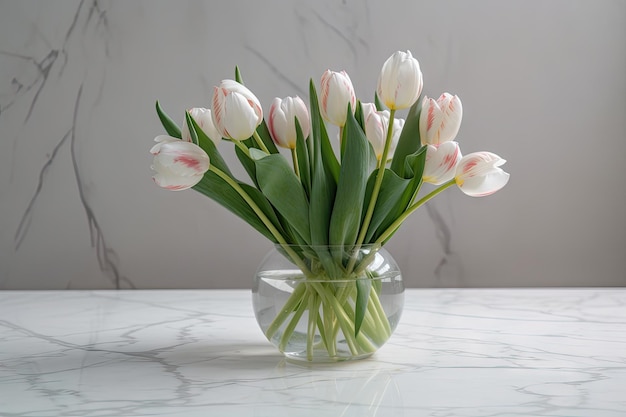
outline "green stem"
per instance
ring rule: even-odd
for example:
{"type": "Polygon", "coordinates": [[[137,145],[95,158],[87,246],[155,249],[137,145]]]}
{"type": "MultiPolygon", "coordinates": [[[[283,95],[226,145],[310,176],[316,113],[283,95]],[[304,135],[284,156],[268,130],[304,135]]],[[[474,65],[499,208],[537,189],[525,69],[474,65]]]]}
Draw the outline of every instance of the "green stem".
{"type": "Polygon", "coordinates": [[[268,328],[265,333],[267,338],[271,339],[278,330],[282,324],[296,307],[300,303],[304,302],[304,297],[306,293],[306,286],[303,282],[296,287],[294,291],[286,302],[283,306],[280,312],[276,316],[268,328]]]}
{"type": "Polygon", "coordinates": [[[296,150],[295,148],[290,148],[291,152],[293,164],[293,168],[295,173],[298,178],[300,178],[300,172],[299,167],[296,150]]]}
{"type": "MultiPolygon", "coordinates": [[[[337,301],[334,295],[328,291],[326,287],[320,283],[314,282],[311,284],[321,297],[324,304],[325,322],[326,320],[326,315],[329,310],[335,314],[341,325],[342,329],[344,329],[346,340],[352,354],[357,355],[358,351],[354,334],[354,329],[352,326],[352,332],[345,332],[350,327],[348,323],[350,321],[342,307],[337,301]]],[[[336,337],[333,335],[329,341],[328,336],[329,327],[327,323],[325,323],[325,331],[327,331],[327,342],[329,346],[332,345],[333,352],[336,341],[336,337]]]]}
{"type": "Polygon", "coordinates": [[[336,334],[333,332],[336,320],[336,315],[331,307],[327,302],[322,302],[323,310],[323,326],[319,331],[325,335],[327,353],[328,351],[329,356],[336,356],[336,334]]]}
{"type": "MultiPolygon", "coordinates": [[[[306,352],[307,352],[307,360],[312,361],[313,357],[313,343],[315,336],[316,325],[318,320],[319,314],[320,302],[320,298],[315,291],[308,292],[309,296],[308,303],[309,314],[308,319],[306,352]]],[[[322,331],[319,332],[323,335],[322,331]]]]}
{"type": "MultiPolygon", "coordinates": [[[[375,288],[372,288],[369,294],[367,305],[367,309],[360,331],[379,346],[381,345],[390,337],[391,333],[390,325],[379,299],[375,288]]],[[[356,288],[353,287],[351,291],[347,293],[347,297],[352,297],[356,304],[356,288]]],[[[351,315],[351,319],[354,320],[353,313],[354,309],[350,308],[345,308],[351,315]]],[[[346,298],[342,300],[338,297],[339,302],[343,304],[350,305],[346,298]]]]}
{"type": "Polygon", "coordinates": [[[354,323],[350,318],[342,306],[337,299],[334,294],[330,293],[329,290],[319,283],[313,282],[311,284],[322,298],[335,313],[344,336],[352,354],[357,355],[361,352],[374,352],[376,349],[364,335],[360,333],[355,337],[355,332],[354,323]]]}
{"type": "MultiPolygon", "coordinates": [[[[349,273],[353,270],[356,259],[356,253],[362,244],[364,240],[371,221],[384,176],[385,170],[385,166],[381,165],[378,170],[369,204],[361,228],[359,235],[355,244],[355,252],[350,260],[347,270],[349,273]]],[[[395,113],[395,109],[391,109],[389,119],[386,139],[381,161],[385,161],[387,160],[390,147],[393,130],[393,124],[395,113]]]]}
{"type": "Polygon", "coordinates": [[[368,306],[368,310],[370,307],[374,310],[372,314],[376,321],[376,323],[380,324],[383,326],[385,334],[383,340],[383,341],[387,339],[391,336],[391,329],[390,324],[388,320],[377,293],[373,288],[370,294],[370,298],[368,306]]]}
{"type": "Polygon", "coordinates": [[[226,182],[239,194],[255,213],[267,228],[277,241],[290,256],[293,262],[298,266],[305,276],[310,276],[311,273],[305,263],[289,245],[285,239],[271,221],[239,184],[231,177],[219,169],[212,165],[210,165],[209,170],[213,172],[226,182]]]}
{"type": "Polygon", "coordinates": [[[270,152],[266,146],[265,145],[263,141],[260,137],[256,130],[255,130],[253,134],[253,136],[256,142],[260,148],[261,149],[268,154],[270,154],[270,152]]]}
{"type": "MultiPolygon", "coordinates": [[[[305,291],[304,295],[302,300],[298,306],[292,318],[286,327],[281,337],[279,344],[279,351],[284,352],[287,345],[294,331],[304,312],[308,307],[308,303],[305,299],[307,295],[311,296],[311,294],[308,294],[308,291],[305,291]]],[[[307,353],[308,351],[308,345],[307,347],[307,353]]]]}
{"type": "Polygon", "coordinates": [[[241,141],[233,139],[234,144],[241,150],[249,157],[250,157],[249,149],[244,145],[241,141]]]}
{"type": "Polygon", "coordinates": [[[423,197],[411,206],[388,227],[375,242],[377,244],[383,244],[400,226],[406,219],[410,214],[434,197],[443,191],[451,186],[457,184],[454,178],[449,181],[443,184],[423,197]]]}

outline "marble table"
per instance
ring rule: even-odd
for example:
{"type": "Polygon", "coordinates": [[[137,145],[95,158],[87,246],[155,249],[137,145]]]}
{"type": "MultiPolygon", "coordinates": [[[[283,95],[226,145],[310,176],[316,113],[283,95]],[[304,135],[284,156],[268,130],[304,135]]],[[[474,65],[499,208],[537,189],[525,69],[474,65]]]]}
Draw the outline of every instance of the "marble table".
{"type": "Polygon", "coordinates": [[[201,290],[0,292],[0,415],[4,417],[90,416],[230,416],[377,416],[488,417],[550,416],[621,417],[626,415],[626,289],[479,289],[451,290],[411,289],[406,292],[406,305],[402,320],[390,342],[368,360],[332,365],[302,366],[285,361],[264,338],[253,317],[248,290],[201,290]]]}

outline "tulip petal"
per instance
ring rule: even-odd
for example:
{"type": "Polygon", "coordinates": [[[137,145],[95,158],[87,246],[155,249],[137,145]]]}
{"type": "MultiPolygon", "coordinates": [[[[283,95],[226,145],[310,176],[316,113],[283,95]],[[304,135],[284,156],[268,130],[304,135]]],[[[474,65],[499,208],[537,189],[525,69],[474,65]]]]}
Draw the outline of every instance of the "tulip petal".
{"type": "Polygon", "coordinates": [[[156,137],[155,137],[154,141],[157,142],[150,150],[149,152],[154,155],[158,154],[162,146],[166,143],[171,142],[178,141],[181,139],[176,138],[166,135],[160,135],[156,137]]]}
{"type": "Polygon", "coordinates": [[[198,183],[203,177],[205,172],[209,170],[209,158],[205,151],[198,146],[192,143],[177,139],[171,140],[166,137],[159,141],[160,148],[156,151],[153,161],[152,168],[155,172],[153,179],[157,185],[170,190],[183,190],[191,187],[198,183]]]}
{"type": "Polygon", "coordinates": [[[490,195],[496,192],[505,186],[508,182],[510,176],[511,175],[500,169],[499,171],[490,173],[481,177],[476,177],[470,178],[465,181],[464,185],[458,187],[466,194],[475,197],[481,197],[490,195]]]}
{"type": "Polygon", "coordinates": [[[459,98],[448,93],[444,93],[436,100],[424,96],[419,122],[421,141],[423,145],[438,145],[449,141],[453,141],[458,133],[462,118],[462,105],[459,98]]]}
{"type": "MultiPolygon", "coordinates": [[[[192,108],[188,112],[194,120],[206,135],[217,145],[218,145],[222,138],[221,134],[217,129],[214,124],[211,110],[203,108],[192,108]]],[[[188,142],[192,142],[191,135],[185,119],[182,124],[182,139],[188,142]]]]}
{"type": "Polygon", "coordinates": [[[298,97],[288,97],[284,99],[275,98],[270,109],[268,120],[268,129],[273,140],[278,146],[295,150],[297,138],[295,123],[296,117],[301,127],[304,138],[308,137],[310,130],[310,120],[308,111],[302,99],[298,97]]]}
{"type": "Polygon", "coordinates": [[[323,118],[329,122],[340,127],[345,125],[348,107],[349,104],[353,114],[356,110],[356,97],[352,83],[349,76],[345,71],[335,72],[328,70],[323,74],[321,81],[320,110],[323,118]]]}
{"type": "Polygon", "coordinates": [[[500,168],[506,161],[495,154],[488,152],[475,152],[462,158],[457,166],[456,173],[456,182],[460,189],[466,194],[470,196],[477,197],[486,196],[494,193],[504,187],[508,182],[510,175],[500,168]]]}
{"type": "Polygon", "coordinates": [[[225,97],[224,106],[226,110],[224,113],[223,125],[225,136],[237,140],[244,140],[251,137],[259,123],[258,114],[254,108],[250,106],[249,100],[244,96],[236,92],[232,92],[225,97]]]}
{"type": "Polygon", "coordinates": [[[386,118],[384,112],[374,112],[369,115],[365,122],[365,132],[367,138],[371,144],[377,159],[379,162],[383,153],[385,144],[389,120],[389,112],[387,111],[386,118]]]}
{"type": "Polygon", "coordinates": [[[377,92],[379,97],[389,109],[403,109],[411,107],[417,100],[421,93],[423,85],[423,80],[418,61],[411,55],[410,51],[404,52],[398,51],[390,57],[384,63],[379,76],[377,88],[377,92]]]}
{"type": "Polygon", "coordinates": [[[432,145],[427,145],[427,153],[423,176],[423,181],[429,183],[436,185],[442,184],[454,178],[456,171],[456,167],[461,159],[461,154],[459,146],[457,142],[446,142],[438,146],[432,145]]]}
{"type": "Polygon", "coordinates": [[[254,94],[243,85],[233,80],[223,80],[219,87],[215,87],[213,96],[212,107],[212,119],[215,127],[222,137],[238,140],[244,140],[249,138],[263,121],[263,113],[260,103],[254,94]]]}

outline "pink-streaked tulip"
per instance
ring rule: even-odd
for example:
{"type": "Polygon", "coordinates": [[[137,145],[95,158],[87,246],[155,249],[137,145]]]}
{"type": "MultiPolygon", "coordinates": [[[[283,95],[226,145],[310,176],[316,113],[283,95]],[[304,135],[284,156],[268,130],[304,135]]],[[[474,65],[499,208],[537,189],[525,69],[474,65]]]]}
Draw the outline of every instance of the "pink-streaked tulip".
{"type": "Polygon", "coordinates": [[[267,126],[272,138],[277,145],[286,148],[295,149],[297,138],[295,122],[296,117],[302,130],[303,136],[305,139],[309,136],[310,128],[310,119],[308,110],[304,102],[301,98],[297,97],[288,97],[284,99],[275,98],[270,108],[267,126]]]}
{"type": "Polygon", "coordinates": [[[164,135],[160,135],[155,138],[156,143],[150,151],[154,156],[153,163],[151,167],[155,172],[153,179],[157,185],[163,188],[174,191],[184,190],[192,187],[198,183],[203,177],[204,173],[208,171],[210,162],[208,156],[205,151],[198,146],[190,142],[164,135]]]}
{"type": "Polygon", "coordinates": [[[455,180],[461,191],[470,196],[477,197],[486,196],[494,193],[506,185],[509,179],[509,174],[504,171],[500,168],[506,161],[497,155],[489,152],[476,152],[464,156],[458,164],[456,169],[455,180]]]}
{"type": "MultiPolygon", "coordinates": [[[[191,108],[188,112],[205,134],[217,145],[218,145],[222,138],[221,134],[214,125],[210,109],[200,108],[191,108]]],[[[183,141],[192,142],[190,131],[187,124],[186,117],[183,121],[181,132],[183,141]]]]}
{"type": "Polygon", "coordinates": [[[427,152],[423,175],[423,181],[429,183],[436,185],[442,184],[454,178],[456,173],[456,167],[462,157],[458,143],[453,141],[449,141],[437,146],[435,145],[427,145],[427,152]]]}
{"type": "Polygon", "coordinates": [[[418,61],[412,56],[410,51],[405,52],[397,51],[385,61],[379,76],[377,87],[378,96],[389,109],[403,109],[411,107],[417,100],[421,93],[423,86],[423,78],[418,61]]]}
{"type": "Polygon", "coordinates": [[[232,80],[223,80],[219,86],[214,88],[212,107],[212,116],[215,127],[222,137],[238,140],[244,140],[250,138],[263,120],[263,112],[259,100],[251,91],[241,84],[232,80]]]}
{"type": "Polygon", "coordinates": [[[328,70],[322,75],[321,81],[320,104],[320,111],[323,119],[335,125],[342,127],[345,125],[346,121],[348,106],[349,104],[353,114],[356,109],[356,98],[355,91],[349,76],[345,71],[335,72],[328,70]]]}
{"type": "MultiPolygon", "coordinates": [[[[366,136],[371,143],[377,159],[380,162],[382,158],[389,125],[390,112],[386,110],[382,111],[374,111],[369,114],[365,121],[365,130],[366,136]]],[[[388,152],[387,159],[392,158],[400,136],[405,120],[403,119],[394,119],[391,141],[388,152]]]]}
{"type": "Polygon", "coordinates": [[[422,108],[420,116],[419,126],[422,145],[438,145],[442,143],[454,140],[459,130],[462,118],[462,105],[458,96],[453,96],[448,93],[444,93],[436,100],[424,96],[422,103],[422,108]]]}

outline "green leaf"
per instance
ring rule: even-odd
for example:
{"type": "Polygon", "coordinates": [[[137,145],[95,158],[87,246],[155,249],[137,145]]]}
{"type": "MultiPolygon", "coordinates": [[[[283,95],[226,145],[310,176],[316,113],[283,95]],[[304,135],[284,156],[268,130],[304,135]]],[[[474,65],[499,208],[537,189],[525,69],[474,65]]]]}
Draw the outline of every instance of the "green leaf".
{"type": "MultiPolygon", "coordinates": [[[[247,154],[241,149],[237,146],[235,146],[235,153],[241,164],[244,168],[248,174],[250,178],[255,184],[258,188],[258,184],[256,174],[256,167],[254,162],[248,154],[247,154]]],[[[247,147],[251,144],[250,139],[241,142],[247,147]]],[[[248,149],[259,149],[252,146],[248,149]]]]}
{"type": "Polygon", "coordinates": [[[257,178],[260,189],[269,201],[280,214],[306,242],[310,242],[309,203],[305,192],[300,181],[295,175],[291,167],[280,154],[273,154],[255,161],[257,178]]]}
{"type": "Polygon", "coordinates": [[[321,157],[327,171],[331,174],[334,179],[335,183],[337,183],[339,178],[340,166],[330,142],[326,128],[320,112],[318,98],[313,81],[311,78],[310,85],[310,105],[312,129],[312,133],[315,141],[319,142],[321,149],[321,157]]]}
{"type": "Polygon", "coordinates": [[[355,114],[355,118],[360,126],[365,132],[365,123],[364,116],[362,108],[362,103],[358,100],[357,103],[355,114]]]}
{"type": "MultiPolygon", "coordinates": [[[[336,185],[333,179],[328,176],[322,163],[321,159],[317,158],[315,167],[312,174],[312,185],[309,212],[310,224],[311,244],[316,252],[320,261],[323,265],[331,278],[339,278],[341,275],[341,270],[334,262],[328,249],[330,220],[336,192],[336,185]]],[[[315,147],[319,153],[319,146],[315,147]]]]}
{"type": "Polygon", "coordinates": [[[239,67],[237,65],[235,68],[235,81],[243,85],[244,84],[243,81],[240,71],[239,67]]]}
{"type": "Polygon", "coordinates": [[[208,155],[210,159],[210,164],[216,167],[227,174],[232,178],[234,178],[232,174],[213,141],[209,138],[192,117],[188,117],[191,123],[190,132],[196,135],[198,144],[208,155]]]}
{"type": "Polygon", "coordinates": [[[160,105],[159,101],[157,99],[156,104],[156,110],[159,118],[162,124],[168,135],[176,138],[180,139],[182,138],[181,131],[177,124],[164,112],[160,105]]]}
{"type": "MultiPolygon", "coordinates": [[[[382,222],[371,239],[376,241],[408,207],[412,203],[414,198],[417,194],[423,182],[422,179],[426,157],[427,147],[423,146],[414,153],[406,157],[405,173],[409,178],[407,179],[409,182],[400,200],[386,218],[382,222]]],[[[393,234],[382,243],[386,243],[393,234]]]]}
{"type": "Polygon", "coordinates": [[[311,192],[311,175],[309,161],[308,148],[305,142],[300,124],[297,118],[295,118],[296,136],[297,134],[296,145],[296,156],[300,178],[302,184],[307,195],[310,196],[311,192]]]}
{"type": "Polygon", "coordinates": [[[355,328],[355,337],[358,336],[368,305],[371,287],[371,279],[361,279],[363,278],[355,280],[357,292],[355,307],[355,318],[354,322],[355,328]]]}
{"type": "MultiPolygon", "coordinates": [[[[399,177],[396,173],[386,168],[386,170],[379,194],[368,230],[365,237],[365,243],[370,243],[375,241],[406,209],[411,203],[414,197],[422,183],[422,177],[426,154],[426,147],[421,147],[418,151],[406,157],[405,172],[406,178],[399,177]]],[[[369,201],[373,188],[377,170],[371,174],[367,185],[365,201],[369,201]]]]}
{"type": "Polygon", "coordinates": [[[344,246],[351,248],[355,243],[361,222],[361,218],[367,182],[367,175],[370,157],[369,152],[369,143],[349,108],[348,107],[346,124],[344,128],[344,138],[346,149],[341,166],[338,185],[330,223],[330,234],[329,238],[330,244],[335,246],[333,250],[333,255],[336,261],[340,262],[345,251],[344,246]]]}
{"type": "Polygon", "coordinates": [[[423,175],[424,168],[427,154],[427,146],[421,146],[417,151],[412,154],[407,156],[405,160],[405,172],[409,178],[414,178],[421,179],[423,175]]]}
{"type": "MultiPolygon", "coordinates": [[[[253,182],[258,186],[256,171],[256,166],[249,156],[242,150],[236,146],[235,151],[237,157],[253,182]]],[[[271,137],[264,120],[258,128],[257,126],[257,132],[265,145],[271,154],[279,154],[278,150],[271,137]]],[[[251,137],[240,142],[248,149],[261,149],[255,139],[251,137]]]]}
{"type": "Polygon", "coordinates": [[[197,145],[198,145],[198,137],[196,132],[193,126],[194,124],[192,120],[194,119],[191,116],[188,111],[185,111],[185,123],[186,123],[193,143],[197,145]]]}
{"type": "MultiPolygon", "coordinates": [[[[270,134],[266,123],[264,119],[261,124],[257,127],[256,131],[269,151],[270,153],[274,154],[279,153],[278,149],[275,144],[270,134]]],[[[254,145],[254,147],[259,147],[253,139],[250,139],[254,145]]]]}
{"type": "MultiPolygon", "coordinates": [[[[386,169],[381,186],[372,217],[366,234],[364,243],[370,243],[375,240],[375,232],[384,221],[389,217],[397,218],[406,208],[407,203],[404,199],[405,193],[411,182],[411,179],[405,179],[400,177],[393,171],[386,169]]],[[[368,182],[364,201],[370,201],[378,169],[370,175],[368,182]]]]}
{"type": "Polygon", "coordinates": [[[268,200],[263,194],[260,190],[248,184],[238,181],[239,186],[248,194],[265,215],[272,223],[282,236],[286,236],[286,232],[283,226],[281,221],[277,215],[273,207],[268,200]]]}
{"type": "Polygon", "coordinates": [[[397,144],[390,168],[401,177],[406,178],[405,169],[405,157],[414,153],[421,147],[421,143],[419,127],[419,119],[421,111],[421,105],[422,101],[420,96],[416,102],[409,110],[406,120],[397,144]]]}
{"type": "Polygon", "coordinates": [[[381,111],[385,109],[385,107],[380,100],[379,96],[378,95],[376,91],[374,94],[374,103],[377,111],[381,111]]]}
{"type": "Polygon", "coordinates": [[[276,239],[252,209],[238,193],[225,181],[212,171],[206,173],[201,181],[193,187],[193,189],[209,197],[245,221],[255,229],[271,241],[277,243],[276,239]]]}
{"type": "MultiPolygon", "coordinates": [[[[311,243],[314,247],[319,259],[331,278],[340,278],[341,270],[333,261],[327,246],[329,242],[329,235],[330,221],[336,193],[336,180],[333,176],[330,165],[324,163],[322,147],[322,137],[325,133],[325,128],[319,112],[318,101],[313,82],[310,82],[310,104],[312,125],[313,129],[309,138],[309,155],[311,170],[311,188],[309,214],[311,230],[311,243]]],[[[337,172],[339,167],[337,164],[337,172]]]]}

